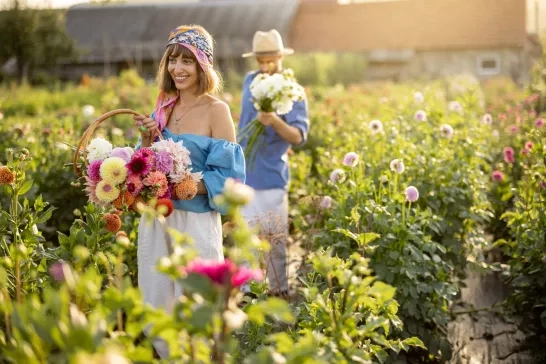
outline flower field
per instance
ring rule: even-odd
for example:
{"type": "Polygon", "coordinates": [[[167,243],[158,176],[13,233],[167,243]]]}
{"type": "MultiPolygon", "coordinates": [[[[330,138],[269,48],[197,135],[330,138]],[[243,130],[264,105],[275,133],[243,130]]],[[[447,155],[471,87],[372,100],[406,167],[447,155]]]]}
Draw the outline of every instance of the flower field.
{"type": "MultiPolygon", "coordinates": [[[[173,362],[190,363],[412,363],[446,363],[454,356],[446,325],[455,318],[450,306],[458,300],[467,271],[497,272],[512,289],[508,299],[491,309],[518,323],[527,336],[520,349],[530,350],[537,364],[546,360],[543,344],[546,337],[546,126],[540,108],[543,98],[537,93],[517,88],[506,80],[494,80],[481,84],[469,77],[460,76],[429,83],[401,84],[381,83],[357,86],[308,87],[311,127],[307,144],[291,151],[290,238],[304,252],[293,281],[297,284],[289,300],[266,296],[264,284],[257,281],[250,285],[257,299],[243,298],[238,287],[261,274],[255,252],[275,243],[274,231],[259,234],[247,226],[237,209],[251,197],[253,191],[234,181],[228,182],[220,199],[230,211],[224,218],[226,261],[220,265],[198,260],[186,236],[165,226],[174,245],[173,253],[159,262],[158,267],[182,285],[184,293],[170,314],[144,306],[136,284],[136,243],[138,219],[162,218],[163,209],[152,203],[115,215],[88,202],[83,179],[78,180],[71,165],[74,147],[90,123],[107,111],[124,107],[143,113],[152,111],[156,90],[130,71],[110,80],[86,79],[81,85],[46,89],[0,88],[0,328],[0,363],[119,363],[154,362],[153,336],[159,336],[170,345],[173,362]]],[[[135,146],[139,135],[128,115],[109,118],[94,133],[120,147],[135,146]]],[[[222,94],[237,121],[241,96],[222,94]]]]}

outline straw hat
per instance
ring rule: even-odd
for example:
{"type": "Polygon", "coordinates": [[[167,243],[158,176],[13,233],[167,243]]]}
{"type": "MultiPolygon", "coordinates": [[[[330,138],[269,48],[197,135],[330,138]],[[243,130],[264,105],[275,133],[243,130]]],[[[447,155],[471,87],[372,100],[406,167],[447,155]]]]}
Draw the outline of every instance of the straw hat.
{"type": "Polygon", "coordinates": [[[241,56],[243,57],[259,56],[280,55],[288,55],[294,53],[294,50],[290,48],[285,48],[280,34],[275,28],[267,32],[261,31],[257,31],[254,35],[252,45],[252,52],[246,53],[241,56]]]}

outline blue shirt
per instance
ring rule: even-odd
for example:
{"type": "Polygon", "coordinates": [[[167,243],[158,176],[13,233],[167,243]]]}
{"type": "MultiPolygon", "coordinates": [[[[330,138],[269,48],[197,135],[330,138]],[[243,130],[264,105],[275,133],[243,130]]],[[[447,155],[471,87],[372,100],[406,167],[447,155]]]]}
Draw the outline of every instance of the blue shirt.
{"type": "MultiPolygon", "coordinates": [[[[192,163],[192,172],[203,172],[203,180],[209,195],[196,195],[192,200],[172,200],[174,208],[197,213],[202,213],[214,210],[218,211],[223,214],[227,213],[224,208],[214,203],[214,197],[222,193],[223,191],[225,180],[229,177],[245,182],[245,163],[243,150],[238,144],[219,139],[193,134],[174,134],[168,128],[164,128],[162,134],[165,139],[172,139],[176,142],[181,142],[183,146],[189,150],[192,163]]],[[[140,148],[140,140],[137,145],[136,149],[140,148]]]]}
{"type": "MultiPolygon", "coordinates": [[[[289,168],[287,152],[290,144],[286,141],[270,126],[266,126],[265,133],[258,141],[259,148],[252,168],[246,170],[246,184],[257,190],[274,189],[287,189],[289,181],[289,168]]],[[[302,144],[306,141],[309,128],[309,123],[307,103],[305,98],[301,101],[295,102],[291,111],[287,114],[278,116],[290,125],[300,130],[303,139],[302,144]]],[[[239,123],[239,132],[246,125],[257,117],[257,112],[251,100],[252,96],[249,87],[251,83],[258,73],[258,71],[254,71],[247,74],[243,84],[241,113],[239,123]]],[[[239,142],[243,148],[246,146],[246,139],[239,142]]]]}

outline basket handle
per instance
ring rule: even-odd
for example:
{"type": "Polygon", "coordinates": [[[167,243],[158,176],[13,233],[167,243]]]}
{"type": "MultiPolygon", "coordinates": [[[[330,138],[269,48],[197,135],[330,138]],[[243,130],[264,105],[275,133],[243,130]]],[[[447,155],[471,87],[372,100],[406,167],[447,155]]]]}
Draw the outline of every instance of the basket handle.
{"type": "MultiPolygon", "coordinates": [[[[86,150],[91,137],[93,133],[100,125],[104,121],[111,117],[119,114],[123,114],[142,115],[142,114],[130,109],[116,109],[106,113],[102,115],[93,122],[89,126],[82,136],[78,144],[74,153],[73,160],[73,165],[75,174],[79,177],[83,176],[82,175],[82,171],[78,166],[78,160],[80,153],[83,154],[84,159],[84,163],[87,167],[88,163],[86,158],[87,154],[86,150]]],[[[156,130],[157,135],[160,139],[164,139],[160,131],[156,130]]]]}

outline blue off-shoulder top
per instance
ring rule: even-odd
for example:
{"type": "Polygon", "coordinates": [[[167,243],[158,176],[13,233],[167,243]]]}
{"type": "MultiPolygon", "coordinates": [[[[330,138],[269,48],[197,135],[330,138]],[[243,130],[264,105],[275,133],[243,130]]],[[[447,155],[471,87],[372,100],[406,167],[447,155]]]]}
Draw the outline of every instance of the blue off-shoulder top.
{"type": "MultiPolygon", "coordinates": [[[[177,142],[181,142],[183,146],[189,150],[192,163],[192,172],[203,172],[203,181],[208,192],[208,195],[196,195],[192,200],[173,200],[174,208],[197,213],[203,213],[215,210],[222,214],[226,214],[225,208],[214,203],[214,197],[222,193],[225,181],[229,177],[240,180],[244,184],[246,179],[245,168],[245,161],[243,149],[239,144],[220,139],[194,134],[175,134],[165,127],[162,132],[164,139],[171,139],[177,142]]],[[[140,148],[140,139],[136,149],[140,148]]]]}

